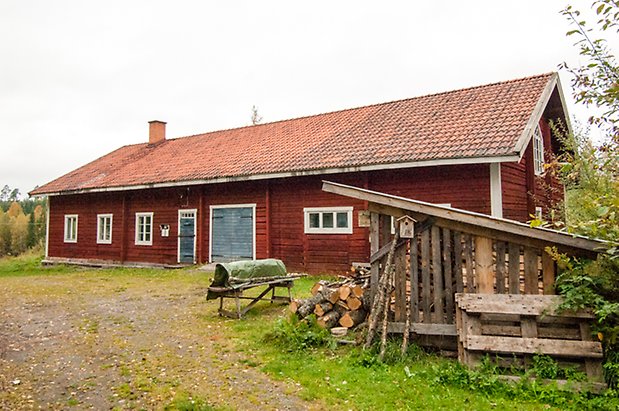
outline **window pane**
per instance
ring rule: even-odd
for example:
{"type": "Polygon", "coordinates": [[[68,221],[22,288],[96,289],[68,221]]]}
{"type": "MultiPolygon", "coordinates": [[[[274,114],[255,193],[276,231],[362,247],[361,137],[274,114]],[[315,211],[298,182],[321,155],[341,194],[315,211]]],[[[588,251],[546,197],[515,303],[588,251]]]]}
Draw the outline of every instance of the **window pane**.
{"type": "Polygon", "coordinates": [[[336,220],[337,228],[347,228],[348,226],[348,213],[346,212],[338,212],[336,215],[336,220]]]}
{"type": "Polygon", "coordinates": [[[322,219],[323,224],[322,227],[325,228],[333,228],[334,226],[334,221],[333,213],[323,213],[322,215],[323,217],[323,221],[322,219]]]}
{"type": "Polygon", "coordinates": [[[320,226],[320,219],[319,221],[320,216],[319,213],[310,213],[309,216],[309,227],[312,228],[319,228],[320,226]]]}

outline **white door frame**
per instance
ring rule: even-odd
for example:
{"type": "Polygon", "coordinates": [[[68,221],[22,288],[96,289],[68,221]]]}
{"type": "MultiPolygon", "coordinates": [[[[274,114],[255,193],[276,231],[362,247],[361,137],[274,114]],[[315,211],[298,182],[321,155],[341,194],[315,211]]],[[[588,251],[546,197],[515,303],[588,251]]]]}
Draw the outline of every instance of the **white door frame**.
{"type": "Polygon", "coordinates": [[[193,262],[195,265],[196,259],[196,249],[197,229],[198,231],[197,222],[197,209],[178,209],[177,233],[177,262],[181,263],[181,252],[180,254],[181,240],[180,234],[181,226],[181,213],[193,213],[194,227],[193,252],[193,262]]]}

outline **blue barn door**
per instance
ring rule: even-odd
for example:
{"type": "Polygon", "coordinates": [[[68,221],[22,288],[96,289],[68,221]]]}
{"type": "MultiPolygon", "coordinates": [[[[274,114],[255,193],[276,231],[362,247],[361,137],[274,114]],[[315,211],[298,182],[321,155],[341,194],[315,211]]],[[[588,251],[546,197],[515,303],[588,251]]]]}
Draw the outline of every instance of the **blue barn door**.
{"type": "Polygon", "coordinates": [[[224,207],[218,208],[214,206],[211,210],[211,262],[224,262],[254,258],[254,206],[250,207],[224,207]]]}
{"type": "Polygon", "coordinates": [[[193,210],[179,210],[179,221],[178,244],[178,261],[182,263],[195,263],[195,230],[196,212],[193,210]]]}

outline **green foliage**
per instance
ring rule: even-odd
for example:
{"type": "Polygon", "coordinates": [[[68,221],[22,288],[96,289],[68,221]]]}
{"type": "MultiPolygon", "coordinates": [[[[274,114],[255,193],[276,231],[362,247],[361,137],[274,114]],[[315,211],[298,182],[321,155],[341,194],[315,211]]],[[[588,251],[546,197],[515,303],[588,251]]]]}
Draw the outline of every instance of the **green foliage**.
{"type": "Polygon", "coordinates": [[[273,342],[290,351],[296,351],[325,346],[332,345],[333,341],[329,331],[318,326],[314,314],[300,321],[296,315],[291,314],[288,319],[279,318],[276,322],[272,331],[266,334],[264,338],[265,342],[273,342]]]}
{"type": "Polygon", "coordinates": [[[571,83],[575,100],[589,106],[594,106],[601,109],[601,114],[592,116],[589,120],[590,124],[600,127],[608,133],[610,146],[616,146],[619,142],[619,69],[612,51],[608,48],[608,43],[602,36],[608,31],[610,35],[615,35],[619,26],[619,0],[596,0],[591,3],[597,19],[591,27],[580,11],[568,5],[562,12],[574,28],[567,32],[567,36],[574,36],[577,40],[575,44],[578,48],[581,56],[585,59],[585,63],[573,68],[564,63],[562,67],[568,70],[572,75],[571,83]]]}
{"type": "Polygon", "coordinates": [[[5,185],[6,191],[5,200],[0,201],[0,256],[11,255],[18,255],[29,249],[42,245],[45,236],[46,228],[46,205],[44,200],[8,200],[15,197],[11,195],[12,191],[5,185]]]}

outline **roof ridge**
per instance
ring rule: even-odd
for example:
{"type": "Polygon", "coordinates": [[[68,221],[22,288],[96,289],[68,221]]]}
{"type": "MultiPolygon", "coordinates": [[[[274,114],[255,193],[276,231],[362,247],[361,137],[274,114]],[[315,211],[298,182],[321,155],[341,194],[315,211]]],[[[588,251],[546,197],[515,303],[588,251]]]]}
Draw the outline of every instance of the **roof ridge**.
{"type": "Polygon", "coordinates": [[[348,108],[308,115],[283,119],[265,123],[227,128],[189,135],[170,138],[166,139],[169,141],[187,138],[198,137],[203,137],[212,134],[224,132],[240,130],[292,121],[305,119],[333,114],[348,112],[372,107],[377,107],[402,102],[455,93],[505,84],[510,83],[514,83],[544,77],[549,77],[557,73],[555,72],[547,72],[541,74],[533,75],[515,79],[501,81],[473,86],[466,87],[454,90],[449,90],[412,97],[400,99],[379,103],[369,104],[356,107],[348,108]]]}

